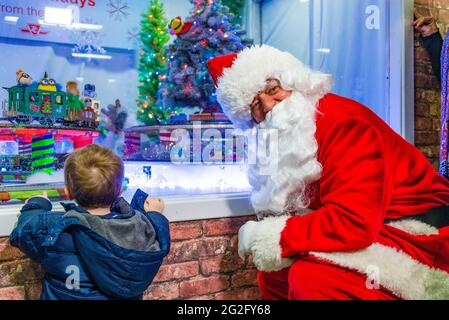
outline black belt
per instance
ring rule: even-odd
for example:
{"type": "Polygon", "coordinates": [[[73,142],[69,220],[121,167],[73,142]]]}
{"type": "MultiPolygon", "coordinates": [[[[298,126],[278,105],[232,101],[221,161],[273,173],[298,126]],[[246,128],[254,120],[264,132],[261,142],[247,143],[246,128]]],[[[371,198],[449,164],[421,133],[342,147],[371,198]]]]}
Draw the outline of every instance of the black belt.
{"type": "Polygon", "coordinates": [[[438,229],[444,227],[449,226],[449,205],[443,205],[445,206],[435,208],[426,213],[412,216],[408,216],[403,218],[397,219],[384,219],[384,223],[399,221],[415,220],[423,222],[432,226],[438,229]]]}

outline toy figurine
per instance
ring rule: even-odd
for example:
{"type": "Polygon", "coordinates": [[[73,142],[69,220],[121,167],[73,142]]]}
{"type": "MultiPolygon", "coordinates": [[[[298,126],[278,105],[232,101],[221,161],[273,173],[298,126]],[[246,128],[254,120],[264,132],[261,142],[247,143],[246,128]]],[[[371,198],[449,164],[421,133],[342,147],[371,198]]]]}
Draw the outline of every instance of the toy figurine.
{"type": "Polygon", "coordinates": [[[44,78],[40,80],[38,86],[38,90],[50,91],[55,92],[57,91],[57,87],[56,82],[54,79],[49,79],[48,76],[47,72],[45,72],[44,77],[44,78]]]}
{"type": "Polygon", "coordinates": [[[93,99],[95,99],[97,97],[96,88],[95,90],[95,85],[91,84],[86,84],[84,85],[83,96],[85,97],[89,97],[93,99]]]}
{"type": "Polygon", "coordinates": [[[95,90],[95,85],[91,84],[85,84],[84,87],[83,91],[82,100],[85,105],[85,110],[93,111],[94,112],[98,115],[100,114],[100,101],[96,99],[97,95],[96,91],[95,90]]]}
{"type": "Polygon", "coordinates": [[[119,99],[116,99],[114,105],[108,105],[107,109],[101,109],[101,113],[105,115],[105,123],[104,128],[108,131],[114,132],[116,134],[120,134],[123,130],[126,121],[128,116],[126,111],[119,111],[122,107],[119,99]]]}
{"type": "Polygon", "coordinates": [[[179,16],[178,16],[171,20],[171,21],[169,25],[170,32],[173,36],[175,33],[178,37],[186,33],[190,30],[193,25],[193,22],[183,22],[181,17],[179,16]]]}
{"type": "Polygon", "coordinates": [[[66,83],[67,103],[68,113],[68,117],[70,120],[75,119],[79,117],[81,113],[81,111],[85,109],[85,105],[81,100],[79,96],[80,92],[76,81],[69,81],[66,83]]]}
{"type": "Polygon", "coordinates": [[[24,72],[22,69],[20,69],[16,72],[16,76],[17,84],[19,85],[26,86],[30,86],[33,82],[33,80],[29,74],[24,72]]]}

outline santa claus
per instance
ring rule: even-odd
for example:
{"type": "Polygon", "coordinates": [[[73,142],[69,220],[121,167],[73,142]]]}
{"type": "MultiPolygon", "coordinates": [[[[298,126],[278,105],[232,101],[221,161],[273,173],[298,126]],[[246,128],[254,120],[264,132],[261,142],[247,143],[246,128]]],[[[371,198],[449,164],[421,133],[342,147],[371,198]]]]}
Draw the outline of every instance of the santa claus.
{"type": "Polygon", "coordinates": [[[449,208],[449,182],[440,176],[420,151],[397,134],[371,110],[355,101],[329,93],[333,80],[327,75],[312,71],[292,55],[265,45],[248,48],[239,53],[215,58],[209,61],[209,69],[217,87],[217,96],[226,114],[236,127],[242,129],[277,130],[279,154],[270,154],[249,168],[249,180],[253,187],[251,202],[257,213],[270,213],[269,217],[247,223],[239,230],[239,254],[243,257],[250,254],[259,271],[258,278],[259,287],[265,299],[449,299],[449,208]],[[275,160],[276,165],[262,168],[260,164],[275,160]]]}

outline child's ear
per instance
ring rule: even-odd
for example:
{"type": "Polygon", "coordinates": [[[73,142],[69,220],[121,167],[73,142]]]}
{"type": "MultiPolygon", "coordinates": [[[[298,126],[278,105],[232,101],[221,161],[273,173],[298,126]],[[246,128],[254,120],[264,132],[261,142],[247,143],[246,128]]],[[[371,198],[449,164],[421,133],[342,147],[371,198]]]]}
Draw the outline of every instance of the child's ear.
{"type": "Polygon", "coordinates": [[[73,200],[73,197],[70,192],[68,188],[66,187],[68,186],[64,186],[64,190],[66,195],[67,195],[68,200],[73,200]]]}

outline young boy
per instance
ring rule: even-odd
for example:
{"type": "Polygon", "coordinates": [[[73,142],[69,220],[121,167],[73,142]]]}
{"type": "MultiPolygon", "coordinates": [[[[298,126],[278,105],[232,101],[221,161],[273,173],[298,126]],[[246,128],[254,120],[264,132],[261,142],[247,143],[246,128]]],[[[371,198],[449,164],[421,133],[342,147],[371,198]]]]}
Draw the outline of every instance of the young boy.
{"type": "Polygon", "coordinates": [[[63,204],[65,212],[52,212],[52,203],[45,197],[31,197],[21,210],[18,222],[10,237],[11,244],[21,249],[32,259],[40,263],[46,272],[40,299],[85,299],[94,300],[117,299],[141,299],[144,292],[151,283],[170,248],[169,223],[163,215],[164,205],[162,200],[148,197],[143,191],[138,190],[129,205],[121,196],[124,171],[123,162],[109,149],[96,145],[91,145],[74,152],[67,158],[65,165],[65,177],[66,191],[70,199],[74,199],[78,205],[72,204],[63,204]]]}

